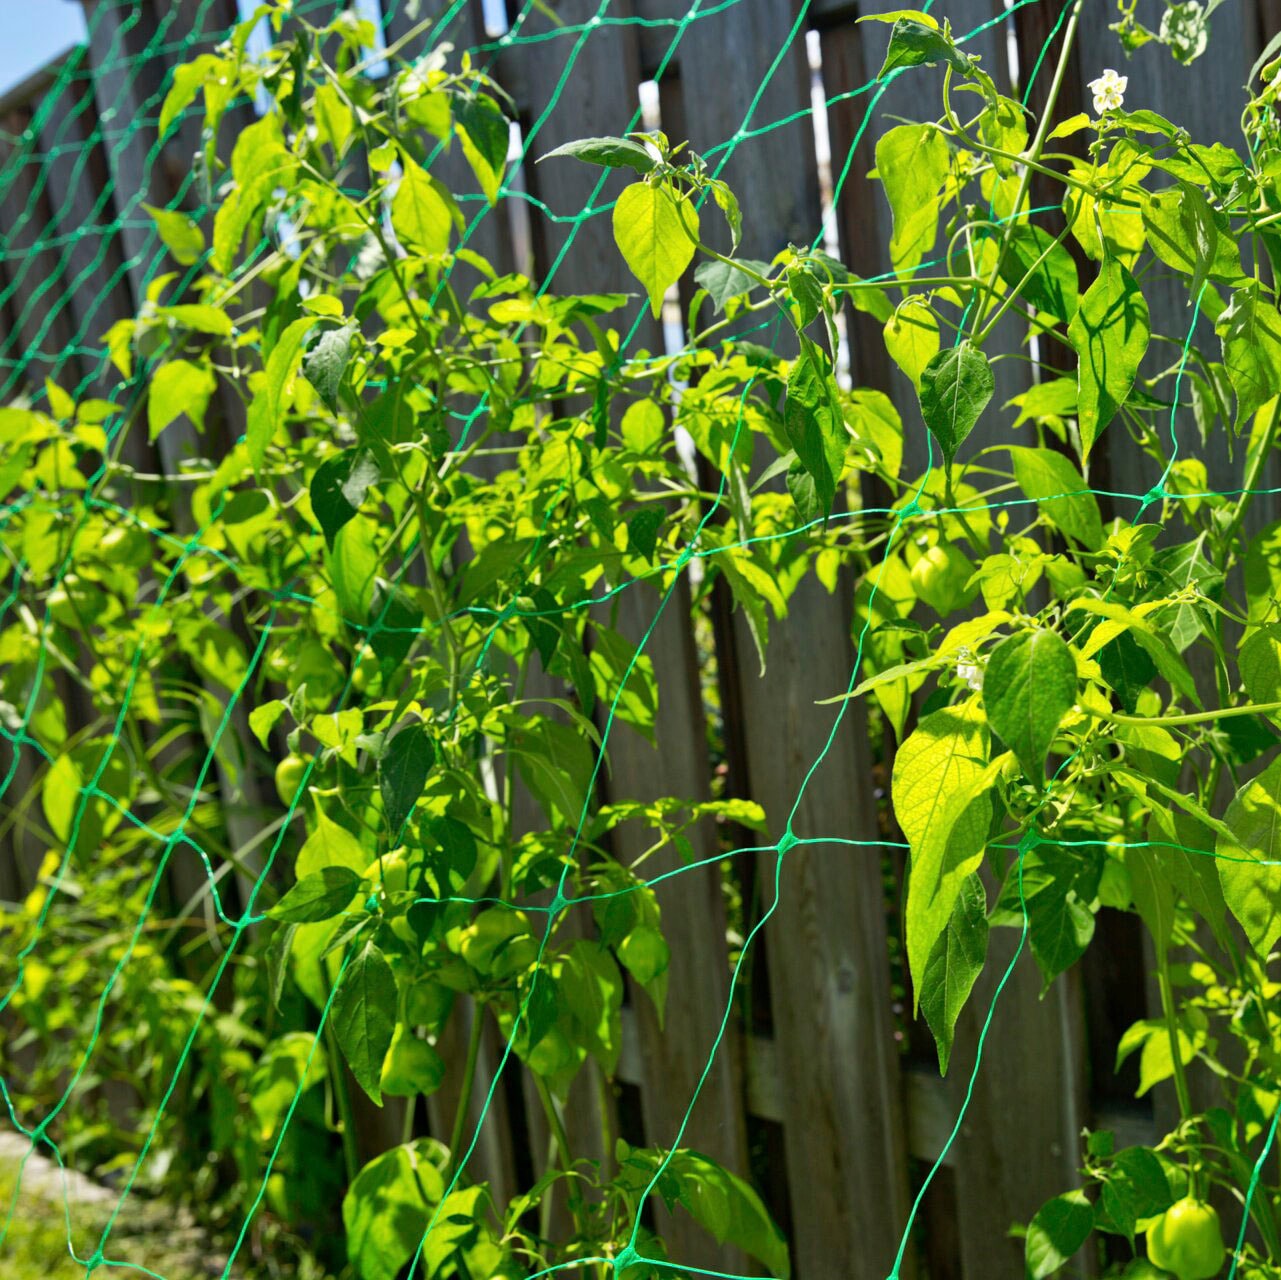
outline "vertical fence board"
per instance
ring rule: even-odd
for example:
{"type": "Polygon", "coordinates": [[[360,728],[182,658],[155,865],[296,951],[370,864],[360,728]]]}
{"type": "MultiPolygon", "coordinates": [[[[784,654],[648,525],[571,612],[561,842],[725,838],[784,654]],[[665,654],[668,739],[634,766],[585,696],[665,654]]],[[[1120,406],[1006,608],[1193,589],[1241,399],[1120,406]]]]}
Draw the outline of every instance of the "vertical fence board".
{"type": "MultiPolygon", "coordinates": [[[[891,1031],[879,857],[876,851],[821,845],[794,848],[784,857],[776,910],[769,923],[769,976],[780,1077],[796,1274],[804,1280],[829,1274],[836,1258],[853,1277],[882,1277],[890,1263],[906,1209],[906,1175],[901,1104],[891,1031]]],[[[790,602],[794,617],[807,619],[774,627],[766,679],[757,680],[752,644],[741,621],[718,641],[732,643],[736,656],[721,652],[722,671],[737,682],[743,717],[737,751],[747,762],[746,790],[767,809],[772,839],[782,836],[784,820],[830,730],[833,713],[812,703],[845,687],[852,664],[848,599],[827,594],[810,582],[790,602]]],[[[788,43],[795,11],[782,4],[752,6],[693,24],[680,44],[682,95],[696,150],[706,152],[747,129],[764,127],[809,104],[809,73],[802,33],[788,43]],[[749,119],[752,97],[763,84],[766,88],[749,119]]],[[[789,243],[812,243],[821,225],[812,123],[805,117],[745,142],[722,171],[745,207],[744,253],[766,259],[789,243]]],[[[875,837],[876,823],[859,712],[852,708],[797,817],[798,836],[875,837]]],[[[761,857],[762,901],[774,902],[774,856],[761,857]]]]}
{"type": "MultiPolygon", "coordinates": [[[[706,1067],[730,997],[720,868],[715,864],[677,876],[657,890],[671,956],[665,1021],[660,1027],[648,995],[633,989],[639,1032],[643,1118],[648,1144],[666,1149],[675,1144],[678,1130],[706,1067]]],[[[659,692],[655,750],[629,729],[616,730],[611,742],[608,790],[615,799],[644,800],[675,794],[696,801],[708,798],[710,785],[706,737],[687,584],[681,580],[648,644],[659,692]]],[[[742,1106],[741,1050],[734,1025],[718,1049],[679,1146],[704,1152],[741,1177],[749,1174],[742,1106]]],[[[684,1214],[672,1217],[661,1229],[675,1261],[707,1269],[744,1273],[746,1258],[719,1246],[684,1214]]],[[[620,630],[635,644],[653,619],[659,603],[657,591],[636,587],[620,597],[620,630]]],[[[629,824],[616,833],[615,848],[624,862],[629,862],[648,847],[650,834],[629,824]]],[[[709,858],[716,850],[716,827],[706,820],[689,834],[696,858],[709,858]]],[[[683,865],[675,850],[666,850],[646,861],[641,872],[648,879],[683,865]]]]}

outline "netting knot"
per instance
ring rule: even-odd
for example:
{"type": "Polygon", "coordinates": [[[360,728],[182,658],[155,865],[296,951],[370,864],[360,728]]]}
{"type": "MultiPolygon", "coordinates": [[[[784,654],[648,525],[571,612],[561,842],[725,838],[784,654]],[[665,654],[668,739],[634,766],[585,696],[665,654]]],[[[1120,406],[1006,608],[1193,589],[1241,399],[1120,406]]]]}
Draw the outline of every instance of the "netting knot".
{"type": "Polygon", "coordinates": [[[1045,842],[1040,833],[1035,830],[1028,830],[1021,838],[1018,846],[1020,855],[1034,849],[1045,842]]]}
{"type": "Polygon", "coordinates": [[[85,1260],[86,1276],[104,1264],[105,1258],[100,1247],[85,1260]]]}
{"type": "Polygon", "coordinates": [[[621,1273],[625,1268],[643,1260],[633,1245],[629,1244],[613,1258],[613,1268],[616,1274],[621,1273]]]}
{"type": "Polygon", "coordinates": [[[571,905],[569,900],[565,898],[559,888],[548,907],[549,914],[553,917],[557,916],[571,905]]]}
{"type": "Polygon", "coordinates": [[[1139,514],[1146,510],[1148,506],[1164,501],[1169,495],[1164,488],[1163,484],[1159,483],[1152,487],[1142,499],[1139,514]]]}
{"type": "Polygon", "coordinates": [[[693,558],[695,553],[695,545],[692,543],[682,550],[675,563],[676,570],[683,570],[693,558]]]}
{"type": "Polygon", "coordinates": [[[904,521],[924,514],[923,508],[919,504],[914,497],[911,502],[902,508],[900,512],[900,521],[904,521]]]}
{"type": "Polygon", "coordinates": [[[781,836],[776,845],[777,852],[780,856],[784,856],[795,846],[799,843],[798,839],[794,833],[789,829],[781,836]]]}
{"type": "Polygon", "coordinates": [[[371,892],[365,903],[365,907],[368,912],[373,913],[377,911],[380,904],[377,892],[371,892]]]}

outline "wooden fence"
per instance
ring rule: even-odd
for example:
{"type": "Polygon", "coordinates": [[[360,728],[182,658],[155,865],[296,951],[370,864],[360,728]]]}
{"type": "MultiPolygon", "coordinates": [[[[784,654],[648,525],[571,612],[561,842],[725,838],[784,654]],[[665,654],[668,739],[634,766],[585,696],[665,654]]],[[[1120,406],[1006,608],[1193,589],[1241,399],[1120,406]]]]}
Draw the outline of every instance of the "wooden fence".
{"type": "MultiPolygon", "coordinates": [[[[880,1280],[888,1271],[915,1189],[954,1126],[994,978],[1017,940],[1011,929],[994,933],[994,960],[959,1028],[951,1076],[939,1080],[930,1047],[894,1000],[894,916],[885,910],[885,864],[875,851],[834,844],[792,848],[783,864],[780,900],[757,957],[752,1026],[731,1028],[684,1140],[755,1180],[788,1233],[799,1280],[880,1280]]],[[[840,0],[743,0],[728,6],[703,3],[685,26],[686,0],[552,0],[565,22],[601,24],[542,42],[502,44],[503,24],[468,0],[444,37],[478,54],[517,101],[527,161],[511,179],[560,218],[582,211],[598,172],[570,162],[532,163],[565,140],[630,128],[644,99],[667,133],[701,151],[739,139],[723,174],[743,200],[746,255],[766,259],[789,243],[814,243],[824,222],[824,198],[852,147],[870,95],[852,96],[878,69],[886,28],[854,22],[866,6],[840,0]],[[831,106],[791,119],[817,99],[831,106]]],[[[0,381],[38,386],[45,375],[87,375],[106,328],[138,307],[156,247],[142,203],[167,205],[182,191],[197,142],[189,125],[162,146],[155,132],[160,102],[179,49],[213,41],[236,19],[234,0],[85,0],[91,41],[0,100],[0,289],[0,381]]],[[[1172,1101],[1161,1093],[1136,1103],[1133,1075],[1111,1071],[1119,1032],[1154,1005],[1144,949],[1133,918],[1103,910],[1089,956],[1039,999],[1039,978],[1028,956],[1001,1001],[966,1120],[924,1204],[923,1227],[904,1273],[992,1280],[1022,1277],[1022,1244],[1008,1230],[1074,1181],[1083,1126],[1114,1128],[1121,1142],[1146,1138],[1171,1119],[1172,1101]]],[[[718,593],[710,611],[730,792],[764,805],[774,839],[830,729],[830,710],[813,704],[845,688],[853,660],[850,583],[832,593],[804,586],[772,634],[764,676],[742,621],[718,593]]],[[[698,1080],[730,992],[719,869],[674,877],[659,894],[673,954],[667,1024],[660,1032],[644,999],[629,1002],[618,1080],[609,1083],[616,1129],[637,1143],[668,1144],[698,1080]]],[[[608,789],[616,796],[707,795],[711,786],[699,654],[688,612],[676,601],[649,642],[660,691],[657,752],[633,734],[614,737],[608,789]]],[[[1130,103],[1151,107],[1188,126],[1197,140],[1233,139],[1247,70],[1278,19],[1278,0],[1235,0],[1215,13],[1212,53],[1185,71],[1152,46],[1127,63],[1130,103]]],[[[569,233],[576,237],[551,286],[558,291],[634,290],[603,216],[575,224],[546,217],[535,202],[507,200],[481,226],[475,246],[497,264],[545,275],[569,233]]],[[[890,742],[874,741],[856,703],[804,798],[796,828],[803,835],[884,839],[890,742]]],[[[894,117],[934,112],[927,72],[903,78],[879,98],[827,227],[843,260],[863,275],[885,270],[890,217],[878,184],[868,179],[876,137],[894,117]]],[[[1007,14],[999,0],[945,0],[936,9],[961,33],[999,18],[968,45],[1007,93],[1028,71],[1059,14],[1059,0],[1040,0],[1007,14]]],[[[504,1195],[547,1146],[519,1092],[505,1091],[487,1125],[474,1168],[504,1195]]],[[[890,393],[909,425],[908,467],[924,463],[923,433],[908,382],[890,366],[868,316],[846,316],[854,380],[890,393]]],[[[1066,115],[1089,104],[1085,81],[1121,61],[1109,0],[1089,0],[1060,107],[1066,115]]],[[[1091,479],[1098,487],[1143,493],[1156,478],[1114,431],[1091,479]]],[[[674,1258],[715,1271],[751,1269],[678,1218],[667,1224],[674,1258]]],[[[130,457],[139,468],[170,474],[196,443],[173,429],[130,457]]],[[[0,895],[21,893],[34,856],[17,835],[0,871],[0,895]]],[[[570,1101],[571,1136],[587,1155],[600,1140],[595,1100],[570,1101]]],[[[622,595],[620,627],[638,637],[657,601],[639,589],[622,595]]],[[[390,42],[431,14],[428,1],[403,0],[387,22],[390,42]]],[[[754,859],[760,901],[772,901],[775,854],[754,859]]],[[[1147,300],[1175,326],[1183,306],[1157,286],[1147,300]]],[[[1016,395],[1019,362],[1004,361],[998,396],[1016,395]]],[[[549,19],[531,8],[522,35],[552,30],[549,19]]],[[[663,331],[647,324],[637,345],[661,350],[663,331]]],[[[715,854],[719,833],[699,832],[697,853],[715,854]]],[[[367,1115],[366,1147],[384,1141],[376,1117],[367,1115]]],[[[451,1110],[448,1097],[428,1108],[427,1126],[451,1110]]],[[[1011,323],[1005,350],[1021,342],[1011,323]]],[[[617,193],[611,178],[596,203],[617,193]]]]}

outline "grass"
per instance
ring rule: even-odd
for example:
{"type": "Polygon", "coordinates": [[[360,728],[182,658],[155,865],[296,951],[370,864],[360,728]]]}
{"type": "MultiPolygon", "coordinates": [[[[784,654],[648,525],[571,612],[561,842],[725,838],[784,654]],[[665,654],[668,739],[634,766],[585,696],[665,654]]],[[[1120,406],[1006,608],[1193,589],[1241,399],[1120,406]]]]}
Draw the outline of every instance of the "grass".
{"type": "MultiPolygon", "coordinates": [[[[56,1166],[32,1158],[23,1174],[20,1194],[14,1203],[21,1156],[0,1152],[0,1228],[12,1205],[13,1211],[0,1253],[0,1273],[8,1280],[85,1280],[85,1266],[72,1258],[68,1248],[67,1226],[61,1181],[56,1166]]],[[[122,1277],[160,1276],[165,1280],[209,1280],[221,1271],[220,1261],[199,1257],[189,1232],[176,1228],[172,1214],[147,1205],[127,1205],[112,1229],[107,1255],[112,1262],[126,1262],[131,1265],[104,1267],[95,1272],[95,1280],[122,1277]],[[175,1249],[175,1235],[182,1242],[175,1249]]],[[[94,1248],[111,1211],[115,1197],[102,1197],[101,1190],[72,1176],[70,1217],[77,1252],[82,1258],[94,1248]]]]}

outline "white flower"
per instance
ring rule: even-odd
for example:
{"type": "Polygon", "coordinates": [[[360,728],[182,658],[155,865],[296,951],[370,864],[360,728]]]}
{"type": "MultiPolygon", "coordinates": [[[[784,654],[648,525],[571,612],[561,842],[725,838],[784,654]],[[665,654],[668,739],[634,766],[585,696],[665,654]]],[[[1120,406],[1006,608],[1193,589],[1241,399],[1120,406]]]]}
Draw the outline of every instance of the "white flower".
{"type": "Polygon", "coordinates": [[[1119,75],[1114,69],[1109,68],[1104,70],[1101,76],[1090,82],[1088,86],[1093,94],[1093,103],[1096,114],[1101,115],[1108,110],[1119,110],[1123,104],[1123,97],[1128,84],[1128,77],[1119,75]]]}
{"type": "Polygon", "coordinates": [[[975,655],[967,648],[962,647],[957,651],[956,672],[957,677],[966,683],[972,691],[978,692],[982,690],[983,684],[983,672],[976,662],[975,655]]]}

